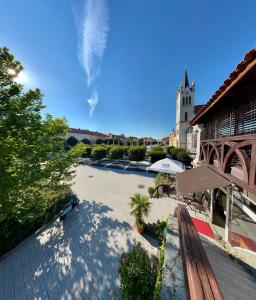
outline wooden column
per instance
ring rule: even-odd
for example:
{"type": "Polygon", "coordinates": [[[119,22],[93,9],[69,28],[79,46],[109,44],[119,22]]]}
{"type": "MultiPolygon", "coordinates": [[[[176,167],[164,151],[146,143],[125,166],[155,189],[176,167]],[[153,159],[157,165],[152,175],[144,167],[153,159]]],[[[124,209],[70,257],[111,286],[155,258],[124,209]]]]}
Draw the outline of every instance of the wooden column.
{"type": "Polygon", "coordinates": [[[231,208],[232,192],[231,187],[228,186],[227,189],[226,207],[226,214],[225,231],[225,241],[228,242],[229,231],[231,218],[231,208]]]}
{"type": "Polygon", "coordinates": [[[214,189],[211,189],[210,192],[210,222],[213,223],[213,209],[215,200],[214,195],[214,189]]]}

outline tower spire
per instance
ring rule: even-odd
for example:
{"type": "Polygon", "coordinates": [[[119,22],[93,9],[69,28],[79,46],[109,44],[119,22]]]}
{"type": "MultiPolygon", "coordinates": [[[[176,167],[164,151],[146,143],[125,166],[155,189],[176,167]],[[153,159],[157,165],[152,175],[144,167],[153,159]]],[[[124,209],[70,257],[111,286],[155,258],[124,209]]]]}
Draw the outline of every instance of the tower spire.
{"type": "Polygon", "coordinates": [[[185,90],[188,86],[189,88],[189,82],[187,73],[187,69],[185,68],[184,80],[183,85],[183,89],[185,90]]]}

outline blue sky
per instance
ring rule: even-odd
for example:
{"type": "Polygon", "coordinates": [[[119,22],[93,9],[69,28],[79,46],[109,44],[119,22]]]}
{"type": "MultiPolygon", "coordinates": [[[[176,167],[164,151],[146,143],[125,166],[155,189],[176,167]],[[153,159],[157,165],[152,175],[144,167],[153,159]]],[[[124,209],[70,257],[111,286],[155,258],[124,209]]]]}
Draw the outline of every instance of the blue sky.
{"type": "Polygon", "coordinates": [[[0,46],[7,46],[23,64],[26,70],[24,76],[27,87],[38,87],[43,91],[46,111],[56,116],[66,116],[69,126],[128,135],[162,137],[168,135],[175,125],[175,103],[176,91],[182,81],[185,66],[187,66],[190,83],[193,79],[196,84],[196,104],[205,103],[241,60],[246,52],[256,46],[256,0],[195,1],[183,0],[62,0],[0,0],[0,46]]]}

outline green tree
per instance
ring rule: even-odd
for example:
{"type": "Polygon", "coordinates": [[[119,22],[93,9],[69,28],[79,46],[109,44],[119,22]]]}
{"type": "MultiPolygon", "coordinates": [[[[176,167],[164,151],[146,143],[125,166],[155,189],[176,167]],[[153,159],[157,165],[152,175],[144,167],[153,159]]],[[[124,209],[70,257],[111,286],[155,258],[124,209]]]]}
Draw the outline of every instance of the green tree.
{"type": "Polygon", "coordinates": [[[89,139],[85,138],[80,141],[87,145],[90,145],[91,143],[89,139]]]}
{"type": "Polygon", "coordinates": [[[47,209],[54,199],[54,193],[68,186],[74,175],[72,168],[75,158],[81,155],[83,151],[83,145],[79,144],[68,152],[64,151],[64,145],[66,134],[68,127],[65,119],[58,118],[54,118],[49,114],[43,117],[41,112],[44,107],[42,103],[42,94],[39,89],[24,91],[22,84],[16,83],[15,79],[23,69],[21,63],[17,61],[7,48],[0,48],[0,171],[0,189],[1,193],[0,202],[0,222],[6,219],[14,219],[21,223],[34,218],[47,209]]]}
{"type": "Polygon", "coordinates": [[[76,145],[77,143],[78,145],[78,141],[76,137],[72,136],[70,136],[66,141],[67,144],[72,147],[76,145]]]}

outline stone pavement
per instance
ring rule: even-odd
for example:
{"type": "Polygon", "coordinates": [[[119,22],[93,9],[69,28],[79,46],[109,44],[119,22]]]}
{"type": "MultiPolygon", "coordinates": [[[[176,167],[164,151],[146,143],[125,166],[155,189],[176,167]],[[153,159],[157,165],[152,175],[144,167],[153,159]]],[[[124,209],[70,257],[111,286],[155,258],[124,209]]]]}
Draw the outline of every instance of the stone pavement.
{"type": "MultiPolygon", "coordinates": [[[[77,194],[80,200],[79,207],[70,213],[63,222],[55,221],[40,233],[31,237],[17,247],[0,262],[0,299],[8,300],[19,299],[110,299],[109,290],[113,288],[118,292],[118,272],[120,254],[132,247],[133,239],[139,240],[151,255],[156,255],[157,249],[152,241],[147,240],[137,233],[133,228],[134,219],[130,216],[129,197],[138,192],[145,194],[148,186],[153,185],[153,176],[145,173],[135,174],[130,172],[96,168],[80,165],[77,169],[77,174],[73,189],[77,194]]],[[[152,199],[152,208],[149,218],[149,222],[154,222],[159,218],[167,218],[168,214],[172,213],[177,201],[168,198],[152,199]]]]}

